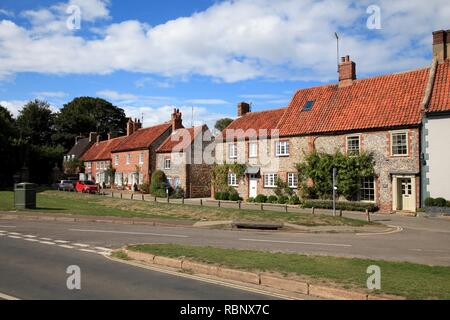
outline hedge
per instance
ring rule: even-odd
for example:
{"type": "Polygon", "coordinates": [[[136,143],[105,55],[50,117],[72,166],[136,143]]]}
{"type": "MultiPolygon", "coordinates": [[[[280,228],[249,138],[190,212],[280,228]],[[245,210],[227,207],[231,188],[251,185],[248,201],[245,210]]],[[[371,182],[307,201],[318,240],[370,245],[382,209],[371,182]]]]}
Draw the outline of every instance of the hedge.
{"type": "Polygon", "coordinates": [[[268,203],[277,203],[278,199],[278,197],[273,195],[270,195],[267,200],[268,203]]]}
{"type": "Polygon", "coordinates": [[[267,201],[267,196],[263,195],[264,194],[260,194],[256,196],[255,201],[255,202],[260,203],[266,203],[267,201]]]}
{"type": "Polygon", "coordinates": [[[450,201],[447,200],[441,197],[437,198],[436,198],[429,197],[425,199],[425,206],[430,207],[450,207],[450,201]]]}
{"type": "MultiPolygon", "coordinates": [[[[363,211],[369,210],[369,212],[375,212],[379,210],[376,204],[363,202],[343,201],[336,201],[336,210],[356,211],[360,211],[365,212],[363,211]]],[[[305,200],[302,205],[303,207],[310,208],[315,207],[313,208],[332,209],[333,207],[333,200],[305,200]]]]}

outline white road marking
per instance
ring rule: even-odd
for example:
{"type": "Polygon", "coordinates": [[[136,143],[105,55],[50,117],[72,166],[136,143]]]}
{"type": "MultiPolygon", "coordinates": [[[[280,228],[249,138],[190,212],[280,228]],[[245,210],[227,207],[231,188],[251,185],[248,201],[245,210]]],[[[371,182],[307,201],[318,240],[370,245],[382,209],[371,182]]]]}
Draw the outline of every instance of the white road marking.
{"type": "Polygon", "coordinates": [[[89,245],[85,244],[77,243],[73,243],[74,246],[83,247],[89,247],[89,245]]]}
{"type": "Polygon", "coordinates": [[[357,236],[362,236],[379,235],[383,235],[395,233],[403,231],[403,228],[399,226],[388,225],[388,227],[395,228],[395,230],[387,231],[388,232],[371,233],[356,233],[357,236]]]}
{"type": "Polygon", "coordinates": [[[89,249],[77,249],[80,251],[92,253],[99,253],[97,251],[89,249]]]}
{"type": "Polygon", "coordinates": [[[39,241],[39,243],[50,245],[57,245],[53,242],[45,241],[39,241]]]}
{"type": "Polygon", "coordinates": [[[54,239],[48,238],[40,238],[42,240],[47,241],[51,241],[54,239]]]}
{"type": "Polygon", "coordinates": [[[66,243],[69,243],[69,241],[61,240],[54,240],[55,243],[64,243],[62,244],[66,243]]]}
{"type": "Polygon", "coordinates": [[[11,296],[6,294],[0,293],[0,299],[7,300],[20,300],[19,298],[11,296]]]}
{"type": "Polygon", "coordinates": [[[0,225],[1,228],[16,228],[16,226],[4,225],[0,225]]]}
{"type": "Polygon", "coordinates": [[[0,236],[6,236],[6,234],[0,233],[0,236]]]}
{"type": "Polygon", "coordinates": [[[11,235],[23,235],[21,233],[11,232],[8,233],[11,235]]]}
{"type": "Polygon", "coordinates": [[[348,244],[325,243],[305,242],[292,241],[274,240],[253,239],[238,239],[241,241],[261,242],[279,243],[294,244],[314,245],[323,246],[345,247],[352,247],[352,245],[348,244]]]}
{"type": "Polygon", "coordinates": [[[8,235],[9,238],[20,239],[22,239],[22,237],[18,236],[8,235]]]}
{"type": "Polygon", "coordinates": [[[104,233],[126,234],[135,235],[149,235],[154,236],[171,237],[184,238],[188,238],[190,237],[185,235],[169,234],[150,233],[140,232],[131,232],[121,231],[101,230],[97,230],[79,229],[69,229],[69,231],[85,232],[104,233]]]}
{"type": "Polygon", "coordinates": [[[95,247],[95,249],[99,249],[98,250],[110,252],[114,250],[108,248],[102,247],[95,247]]]}
{"type": "Polygon", "coordinates": [[[57,245],[60,247],[70,249],[76,248],[74,246],[66,245],[57,245]]]}
{"type": "Polygon", "coordinates": [[[22,237],[31,238],[36,238],[36,236],[32,235],[25,235],[22,237]]]}

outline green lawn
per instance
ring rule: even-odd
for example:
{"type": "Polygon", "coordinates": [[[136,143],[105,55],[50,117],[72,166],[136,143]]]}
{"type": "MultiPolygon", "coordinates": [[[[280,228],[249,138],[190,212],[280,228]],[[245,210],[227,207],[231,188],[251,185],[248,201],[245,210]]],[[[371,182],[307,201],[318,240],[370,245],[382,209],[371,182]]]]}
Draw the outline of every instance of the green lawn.
{"type": "MultiPolygon", "coordinates": [[[[31,212],[47,212],[86,215],[104,216],[133,217],[190,220],[194,221],[207,220],[211,221],[226,220],[277,221],[309,226],[363,226],[370,223],[361,220],[323,215],[313,215],[305,213],[290,213],[254,210],[243,210],[192,205],[171,204],[127,200],[100,196],[47,190],[37,193],[37,209],[31,212]]],[[[13,193],[9,191],[0,191],[0,211],[13,211],[13,193]]]]}
{"type": "Polygon", "coordinates": [[[131,250],[175,258],[185,257],[191,260],[207,263],[218,264],[233,268],[248,270],[275,272],[287,275],[294,275],[313,283],[332,283],[344,288],[358,288],[366,291],[366,283],[368,275],[366,271],[368,266],[373,265],[379,266],[381,270],[381,293],[403,296],[412,299],[450,299],[450,267],[428,266],[419,264],[391,262],[376,260],[342,258],[323,256],[310,256],[299,254],[282,253],[202,247],[167,244],[146,244],[127,247],[131,250]]]}

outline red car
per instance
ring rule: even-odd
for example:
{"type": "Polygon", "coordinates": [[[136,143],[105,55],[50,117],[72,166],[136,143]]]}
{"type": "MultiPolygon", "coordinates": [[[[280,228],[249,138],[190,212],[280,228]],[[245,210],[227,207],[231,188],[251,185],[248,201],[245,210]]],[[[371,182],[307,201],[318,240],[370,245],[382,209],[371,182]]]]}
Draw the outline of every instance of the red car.
{"type": "Polygon", "coordinates": [[[99,188],[97,184],[96,184],[92,181],[78,181],[76,184],[75,188],[77,192],[90,193],[95,193],[99,191],[99,188]]]}

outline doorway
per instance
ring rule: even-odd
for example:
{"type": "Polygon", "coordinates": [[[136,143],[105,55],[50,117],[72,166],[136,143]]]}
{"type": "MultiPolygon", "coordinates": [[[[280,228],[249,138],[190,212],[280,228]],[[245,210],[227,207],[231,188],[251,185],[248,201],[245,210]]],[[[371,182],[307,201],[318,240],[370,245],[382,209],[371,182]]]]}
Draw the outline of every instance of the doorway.
{"type": "Polygon", "coordinates": [[[415,211],[416,207],[415,191],[415,187],[412,178],[408,177],[401,177],[403,178],[398,178],[397,183],[397,210],[408,211],[415,211]]]}
{"type": "Polygon", "coordinates": [[[249,175],[249,197],[255,198],[257,195],[257,188],[258,180],[256,177],[256,175],[249,175]]]}

